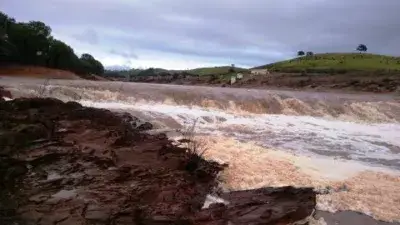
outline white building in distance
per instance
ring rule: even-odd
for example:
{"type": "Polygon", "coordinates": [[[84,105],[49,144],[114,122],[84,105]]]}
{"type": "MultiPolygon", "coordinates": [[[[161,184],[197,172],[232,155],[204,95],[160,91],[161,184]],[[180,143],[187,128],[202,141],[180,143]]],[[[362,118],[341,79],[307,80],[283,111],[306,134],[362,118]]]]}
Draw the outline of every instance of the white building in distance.
{"type": "Polygon", "coordinates": [[[268,75],[269,73],[268,69],[252,69],[251,72],[252,75],[268,75]]]}

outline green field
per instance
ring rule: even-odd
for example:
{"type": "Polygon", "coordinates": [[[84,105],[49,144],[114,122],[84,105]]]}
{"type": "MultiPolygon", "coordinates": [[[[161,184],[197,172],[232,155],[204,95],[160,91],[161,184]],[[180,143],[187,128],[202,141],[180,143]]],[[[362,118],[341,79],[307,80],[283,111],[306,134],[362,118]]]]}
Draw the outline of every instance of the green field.
{"type": "Polygon", "coordinates": [[[303,56],[292,59],[269,64],[257,67],[254,69],[268,69],[272,71],[291,72],[298,72],[306,70],[314,71],[314,72],[331,70],[338,71],[365,71],[388,70],[393,71],[400,70],[400,57],[363,53],[326,53],[324,54],[316,54],[312,56],[303,56]]]}
{"type": "MultiPolygon", "coordinates": [[[[231,73],[230,70],[231,67],[229,66],[222,66],[220,67],[209,67],[199,68],[188,70],[186,71],[189,73],[195,75],[203,76],[206,75],[222,75],[226,74],[231,73]]],[[[249,70],[242,68],[236,67],[234,68],[235,72],[246,72],[249,70]]]]}

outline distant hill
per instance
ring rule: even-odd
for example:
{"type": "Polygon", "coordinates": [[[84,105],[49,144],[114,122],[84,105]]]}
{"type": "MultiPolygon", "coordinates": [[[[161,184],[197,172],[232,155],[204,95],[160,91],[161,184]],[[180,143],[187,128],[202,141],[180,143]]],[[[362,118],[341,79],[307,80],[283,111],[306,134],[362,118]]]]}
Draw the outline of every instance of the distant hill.
{"type": "Polygon", "coordinates": [[[119,71],[132,69],[128,66],[120,65],[110,65],[112,66],[107,66],[106,65],[105,70],[112,71],[119,71]]]}
{"type": "Polygon", "coordinates": [[[218,77],[222,77],[227,80],[233,73],[243,72],[244,73],[249,72],[249,70],[243,68],[235,67],[233,72],[230,66],[221,66],[219,67],[210,67],[198,68],[187,70],[168,70],[161,68],[136,69],[122,70],[111,70],[107,69],[103,76],[126,80],[128,77],[133,78],[131,77],[162,76],[178,76],[180,75],[196,77],[197,76],[209,76],[214,75],[218,77]]]}
{"type": "MultiPolygon", "coordinates": [[[[198,68],[185,71],[191,74],[202,76],[203,75],[218,75],[230,73],[231,71],[230,72],[231,67],[229,66],[222,66],[218,67],[210,67],[198,68]]],[[[244,72],[248,71],[248,69],[237,67],[235,67],[235,72],[244,72]]]]}
{"type": "Polygon", "coordinates": [[[255,69],[268,69],[272,71],[289,72],[295,72],[308,71],[313,72],[340,71],[344,72],[351,71],[363,71],[386,70],[400,70],[400,57],[363,53],[326,53],[322,54],[317,54],[310,56],[303,56],[292,59],[269,64],[252,68],[255,69]]]}

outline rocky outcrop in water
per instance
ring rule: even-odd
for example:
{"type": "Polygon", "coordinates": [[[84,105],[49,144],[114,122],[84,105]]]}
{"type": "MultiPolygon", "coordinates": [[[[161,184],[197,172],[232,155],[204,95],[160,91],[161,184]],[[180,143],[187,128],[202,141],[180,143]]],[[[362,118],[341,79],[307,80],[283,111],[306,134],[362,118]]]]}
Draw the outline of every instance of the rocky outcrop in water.
{"type": "Polygon", "coordinates": [[[306,219],[305,215],[311,215],[315,205],[315,194],[310,189],[302,188],[298,189],[291,187],[285,187],[281,188],[268,188],[252,190],[240,191],[225,193],[220,196],[226,203],[219,203],[211,205],[208,209],[204,209],[197,214],[195,220],[195,224],[214,225],[237,224],[289,224],[306,219]]]}
{"type": "Polygon", "coordinates": [[[144,132],[152,126],[128,114],[118,114],[107,110],[84,107],[75,102],[65,102],[55,99],[28,99],[22,98],[0,103],[0,221],[4,224],[55,224],[59,225],[100,224],[263,224],[289,224],[307,217],[311,214],[315,206],[315,193],[309,188],[297,189],[291,187],[262,189],[224,193],[220,197],[226,200],[227,204],[216,203],[202,210],[206,197],[217,186],[216,176],[225,166],[214,162],[207,161],[175,145],[162,134],[151,135],[144,132]]]}
{"type": "Polygon", "coordinates": [[[11,92],[6,90],[2,87],[0,85],[0,101],[3,100],[5,99],[3,98],[12,98],[11,92]]]}

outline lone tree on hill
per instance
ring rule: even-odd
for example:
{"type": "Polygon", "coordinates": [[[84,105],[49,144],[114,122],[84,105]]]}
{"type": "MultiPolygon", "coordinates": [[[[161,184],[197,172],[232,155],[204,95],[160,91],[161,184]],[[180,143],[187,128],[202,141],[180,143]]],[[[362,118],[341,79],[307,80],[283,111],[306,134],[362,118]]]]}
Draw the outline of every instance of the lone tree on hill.
{"type": "Polygon", "coordinates": [[[362,52],[366,52],[367,50],[367,46],[364,44],[359,44],[356,50],[360,52],[361,53],[362,52]]]}
{"type": "Polygon", "coordinates": [[[229,71],[231,73],[235,72],[235,64],[231,64],[231,68],[230,66],[229,71]]]}
{"type": "Polygon", "coordinates": [[[305,54],[305,52],[303,51],[298,51],[297,54],[299,56],[304,56],[305,54]]]}
{"type": "Polygon", "coordinates": [[[308,56],[313,56],[315,54],[311,51],[309,51],[305,54],[308,56]]]}

